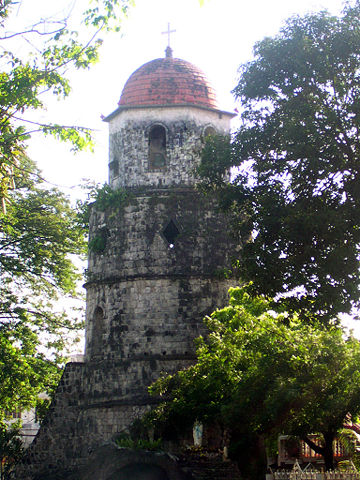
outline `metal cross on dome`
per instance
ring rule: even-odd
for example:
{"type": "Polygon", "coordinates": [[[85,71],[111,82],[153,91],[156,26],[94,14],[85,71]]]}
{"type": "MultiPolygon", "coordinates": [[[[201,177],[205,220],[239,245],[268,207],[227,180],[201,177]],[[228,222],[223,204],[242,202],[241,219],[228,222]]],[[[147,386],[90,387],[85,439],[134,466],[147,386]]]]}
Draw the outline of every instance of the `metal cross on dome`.
{"type": "Polygon", "coordinates": [[[177,31],[175,30],[170,30],[170,23],[168,23],[168,27],[167,31],[161,33],[163,34],[167,34],[168,36],[168,47],[170,47],[170,37],[171,33],[175,33],[177,31]]]}

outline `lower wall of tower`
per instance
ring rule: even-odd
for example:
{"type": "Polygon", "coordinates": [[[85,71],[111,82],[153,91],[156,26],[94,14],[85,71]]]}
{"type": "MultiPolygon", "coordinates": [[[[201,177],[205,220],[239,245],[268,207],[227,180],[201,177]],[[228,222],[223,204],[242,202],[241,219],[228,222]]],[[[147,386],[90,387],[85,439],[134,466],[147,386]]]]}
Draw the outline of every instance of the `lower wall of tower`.
{"type": "Polygon", "coordinates": [[[141,417],[156,402],[148,395],[146,386],[154,379],[159,377],[162,371],[174,372],[189,365],[192,359],[178,358],[164,358],[140,358],[135,362],[122,361],[118,362],[104,362],[72,363],[67,364],[48,415],[32,445],[28,449],[24,461],[17,469],[15,479],[20,480],[45,480],[64,479],[78,468],[86,464],[91,453],[105,443],[112,441],[131,424],[134,419],[141,417]],[[152,372],[144,381],[144,374],[147,370],[152,372]]]}
{"type": "Polygon", "coordinates": [[[202,320],[204,315],[226,302],[226,295],[230,282],[225,280],[191,277],[171,279],[136,279],[132,281],[92,285],[90,309],[100,304],[105,312],[100,354],[93,356],[89,350],[86,363],[73,363],[67,364],[48,415],[35,440],[28,450],[24,463],[19,467],[16,480],[44,480],[56,478],[54,472],[70,472],[86,463],[91,452],[113,439],[136,419],[150,409],[155,400],[148,395],[147,387],[164,373],[171,374],[194,363],[194,338],[205,331],[202,320]]]}
{"type": "Polygon", "coordinates": [[[84,455],[77,441],[76,425],[79,413],[78,396],[81,387],[84,364],[78,363],[67,364],[46,418],[43,423],[35,439],[26,452],[24,460],[18,467],[16,473],[15,478],[19,480],[26,480],[36,478],[41,478],[41,475],[51,474],[59,470],[71,469],[74,457],[79,458],[84,455]]]}
{"type": "Polygon", "coordinates": [[[67,365],[48,416],[17,473],[16,480],[65,480],[67,471],[72,471],[87,462],[91,452],[112,439],[129,426],[132,421],[149,409],[154,401],[147,393],[147,387],[163,373],[170,374],[194,362],[194,339],[205,332],[203,317],[227,303],[227,291],[233,282],[219,277],[220,270],[231,266],[231,256],[235,246],[228,241],[227,224],[222,216],[208,207],[196,192],[157,192],[150,196],[147,192],[133,196],[127,206],[121,210],[93,213],[90,230],[93,240],[101,231],[107,234],[106,250],[90,254],[87,289],[86,362],[67,365]],[[164,238],[164,228],[174,219],[180,232],[172,248],[164,238]],[[58,477],[54,472],[62,472],[58,477]]]}

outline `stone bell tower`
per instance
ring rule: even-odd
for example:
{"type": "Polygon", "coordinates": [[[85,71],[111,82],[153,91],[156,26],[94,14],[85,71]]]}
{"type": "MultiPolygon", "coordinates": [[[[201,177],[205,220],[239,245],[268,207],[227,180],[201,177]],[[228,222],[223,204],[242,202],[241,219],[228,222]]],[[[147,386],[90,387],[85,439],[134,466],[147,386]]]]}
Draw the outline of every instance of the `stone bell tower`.
{"type": "Polygon", "coordinates": [[[101,252],[90,251],[88,272],[87,297],[86,361],[131,361],[138,374],[126,381],[129,391],[138,392],[162,372],[177,369],[193,358],[193,339],[201,333],[203,316],[224,303],[228,283],[219,277],[219,272],[230,265],[233,246],[229,242],[223,218],[208,201],[196,191],[195,169],[199,162],[199,156],[206,136],[211,133],[227,134],[232,115],[217,108],[215,94],[202,72],[190,63],[173,57],[169,46],[165,58],[156,59],[142,66],[132,74],[125,85],[117,109],[104,120],[109,123],[110,137],[109,182],[112,189],[123,189],[128,198],[120,208],[117,204],[105,211],[93,211],[90,228],[90,240],[101,237],[106,245],[101,252]]]}
{"type": "Polygon", "coordinates": [[[147,392],[147,387],[164,372],[172,373],[194,362],[194,339],[204,331],[202,317],[225,303],[229,283],[219,273],[230,266],[237,246],[228,238],[226,221],[210,201],[196,190],[195,169],[200,160],[200,153],[207,135],[215,133],[228,134],[233,114],[218,109],[214,91],[201,71],[189,62],[173,57],[169,46],[165,58],[156,59],[143,65],[131,75],[123,89],[117,109],[104,120],[109,123],[110,138],[109,185],[113,190],[112,203],[103,208],[94,206],[90,221],[90,248],[87,280],[86,349],[84,363],[67,364],[48,418],[29,452],[34,471],[55,472],[67,465],[69,471],[87,463],[89,454],[121,432],[136,418],[149,409],[154,401],[147,392]]]}

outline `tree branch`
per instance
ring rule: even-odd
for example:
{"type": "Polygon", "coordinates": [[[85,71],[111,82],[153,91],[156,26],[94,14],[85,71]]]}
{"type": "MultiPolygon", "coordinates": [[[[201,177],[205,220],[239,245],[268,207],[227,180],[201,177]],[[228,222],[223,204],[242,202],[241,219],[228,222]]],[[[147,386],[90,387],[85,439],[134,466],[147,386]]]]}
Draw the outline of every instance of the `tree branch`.
{"type": "Polygon", "coordinates": [[[325,450],[324,447],[322,447],[318,445],[307,436],[302,436],[301,439],[314,451],[318,454],[323,455],[325,450]]]}
{"type": "MultiPolygon", "coordinates": [[[[58,21],[60,22],[52,22],[55,23],[63,23],[63,27],[57,29],[52,31],[46,32],[41,32],[38,30],[34,28],[20,32],[18,32],[8,35],[3,36],[5,37],[0,37],[0,40],[7,40],[15,37],[29,34],[34,33],[38,35],[43,36],[53,35],[62,31],[66,28],[66,23],[64,22],[58,21]]],[[[35,25],[37,25],[41,24],[39,21],[39,23],[35,25]]]]}
{"type": "MultiPolygon", "coordinates": [[[[44,128],[55,129],[61,128],[68,129],[74,129],[78,131],[95,131],[95,130],[88,127],[71,125],[56,125],[46,124],[17,117],[18,116],[13,116],[12,118],[22,122],[29,123],[33,125],[37,125],[44,128]]],[[[40,131],[38,130],[37,130],[29,132],[26,132],[20,135],[26,135],[30,133],[34,133],[35,131],[40,131]]],[[[16,137],[15,134],[14,137],[16,137]]]]}

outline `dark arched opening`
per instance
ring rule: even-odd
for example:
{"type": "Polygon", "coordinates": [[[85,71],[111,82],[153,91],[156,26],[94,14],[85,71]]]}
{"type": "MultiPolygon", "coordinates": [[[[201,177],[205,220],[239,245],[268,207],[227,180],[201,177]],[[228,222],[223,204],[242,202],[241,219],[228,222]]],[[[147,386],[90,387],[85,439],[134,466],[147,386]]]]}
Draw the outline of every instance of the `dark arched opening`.
{"type": "Polygon", "coordinates": [[[206,139],[208,137],[214,136],[216,135],[216,131],[214,127],[212,126],[208,126],[204,129],[203,138],[206,139]]]}
{"type": "Polygon", "coordinates": [[[155,169],[162,168],[166,166],[166,131],[164,127],[160,125],[155,125],[150,129],[149,136],[149,165],[151,169],[155,169]]]}
{"type": "Polygon", "coordinates": [[[91,356],[98,356],[102,353],[103,345],[104,321],[104,313],[101,307],[97,306],[95,309],[93,319],[92,335],[91,342],[91,356]]]}

